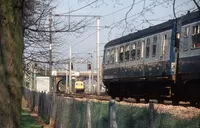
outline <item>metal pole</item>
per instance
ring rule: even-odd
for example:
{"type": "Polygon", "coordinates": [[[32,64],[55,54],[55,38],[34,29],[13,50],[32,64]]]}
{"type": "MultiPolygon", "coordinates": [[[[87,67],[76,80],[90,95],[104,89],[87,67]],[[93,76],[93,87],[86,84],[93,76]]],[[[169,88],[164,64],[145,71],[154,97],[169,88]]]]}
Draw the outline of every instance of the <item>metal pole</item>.
{"type": "Polygon", "coordinates": [[[91,55],[91,63],[92,61],[91,66],[91,75],[92,83],[91,81],[92,85],[90,86],[93,86],[94,76],[94,66],[95,68],[94,63],[94,50],[91,55]]]}
{"type": "Polygon", "coordinates": [[[69,70],[69,63],[68,65],[69,61],[67,59],[66,70],[66,91],[65,89],[66,93],[69,93],[68,86],[68,82],[69,70]]]}
{"type": "Polygon", "coordinates": [[[37,90],[36,77],[36,74],[37,70],[35,66],[34,68],[34,83],[33,81],[34,85],[34,91],[38,91],[37,90]]]}
{"type": "Polygon", "coordinates": [[[71,62],[72,62],[71,57],[71,44],[69,47],[69,93],[73,92],[72,91],[71,77],[71,65],[72,67],[71,62]]]}
{"type": "Polygon", "coordinates": [[[88,80],[89,86],[89,94],[91,91],[92,82],[91,79],[91,70],[89,70],[89,82],[88,80]]]}
{"type": "Polygon", "coordinates": [[[50,57],[49,66],[49,74],[50,82],[49,80],[50,86],[50,92],[52,92],[52,86],[53,88],[52,81],[52,31],[51,33],[52,29],[52,12],[50,12],[49,25],[49,32],[50,30],[49,37],[49,44],[50,42],[49,49],[49,59],[50,57]]]}
{"type": "Polygon", "coordinates": [[[100,75],[99,77],[100,73],[99,71],[100,65],[99,67],[100,63],[99,65],[100,61],[99,50],[99,43],[100,37],[99,39],[100,34],[99,36],[99,31],[100,17],[97,17],[97,45],[96,43],[97,47],[96,53],[97,61],[97,95],[100,95],[100,75]]]}
{"type": "Polygon", "coordinates": [[[34,67],[32,63],[31,65],[31,86],[32,84],[31,88],[32,92],[34,89],[34,67]]]}

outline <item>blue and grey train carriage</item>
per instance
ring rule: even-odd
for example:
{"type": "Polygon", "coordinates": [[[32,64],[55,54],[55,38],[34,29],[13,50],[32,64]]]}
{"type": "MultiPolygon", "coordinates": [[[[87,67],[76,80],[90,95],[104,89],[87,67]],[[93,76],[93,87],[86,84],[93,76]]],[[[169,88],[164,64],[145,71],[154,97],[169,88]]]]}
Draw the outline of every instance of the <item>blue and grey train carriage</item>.
{"type": "Polygon", "coordinates": [[[178,101],[189,101],[193,104],[198,104],[200,101],[200,35],[200,12],[192,12],[180,17],[145,29],[122,37],[109,42],[105,45],[103,63],[103,81],[108,90],[108,94],[114,98],[118,96],[121,101],[125,97],[133,97],[138,101],[143,97],[147,103],[151,99],[157,99],[160,103],[165,99],[172,99],[173,103],[178,103],[178,101]]]}

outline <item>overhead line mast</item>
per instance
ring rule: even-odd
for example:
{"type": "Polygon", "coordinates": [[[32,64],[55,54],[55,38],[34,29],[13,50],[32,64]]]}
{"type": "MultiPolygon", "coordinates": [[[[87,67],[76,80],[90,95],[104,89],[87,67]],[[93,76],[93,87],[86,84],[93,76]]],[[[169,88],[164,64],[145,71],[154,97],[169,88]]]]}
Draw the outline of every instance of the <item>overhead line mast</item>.
{"type": "MultiPolygon", "coordinates": [[[[50,82],[49,80],[50,84],[49,82],[50,86],[50,92],[52,92],[52,87],[53,87],[52,82],[52,13],[50,10],[49,24],[49,32],[50,30],[49,35],[49,60],[50,58],[49,63],[49,72],[50,82]]],[[[54,90],[55,88],[56,87],[53,88],[54,90]]]]}
{"type": "MultiPolygon", "coordinates": [[[[100,25],[99,27],[100,21],[100,17],[102,16],[96,15],[66,15],[60,14],[62,15],[58,14],[53,15],[56,16],[64,16],[68,17],[66,16],[79,17],[96,17],[97,19],[97,24],[96,28],[97,26],[96,32],[97,36],[96,41],[96,58],[97,56],[96,61],[97,59],[96,63],[97,62],[96,66],[97,64],[97,70],[96,68],[97,72],[97,95],[100,95],[100,57],[99,53],[100,55],[99,50],[100,52],[99,48],[100,36],[99,37],[100,33],[99,35],[100,29],[100,25]]],[[[69,91],[70,94],[72,90],[72,85],[71,87],[70,82],[69,80],[69,89],[70,93],[69,91]]],[[[70,64],[68,65],[71,65],[71,59],[70,58],[70,64]]],[[[71,70],[70,71],[69,69],[69,74],[71,74],[71,70]]],[[[70,54],[71,52],[71,45],[70,47],[70,54]]],[[[71,67],[72,66],[68,67],[71,69],[71,67]]],[[[71,80],[71,78],[68,79],[71,80]]],[[[69,57],[71,58],[71,56],[69,57]]]]}
{"type": "Polygon", "coordinates": [[[96,49],[97,53],[96,51],[97,63],[97,95],[100,95],[100,54],[99,56],[100,52],[99,54],[99,47],[100,37],[99,30],[100,32],[99,27],[100,21],[100,17],[97,17],[97,41],[96,46],[97,44],[97,51],[96,49]]]}

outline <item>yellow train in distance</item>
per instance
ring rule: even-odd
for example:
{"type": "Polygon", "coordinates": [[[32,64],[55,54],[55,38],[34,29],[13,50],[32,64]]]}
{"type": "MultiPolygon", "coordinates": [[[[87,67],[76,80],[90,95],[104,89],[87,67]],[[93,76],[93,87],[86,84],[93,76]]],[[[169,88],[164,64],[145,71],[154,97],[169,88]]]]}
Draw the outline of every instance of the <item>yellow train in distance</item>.
{"type": "Polygon", "coordinates": [[[82,81],[76,81],[75,84],[75,91],[78,92],[84,92],[85,86],[84,82],[82,81]]]}

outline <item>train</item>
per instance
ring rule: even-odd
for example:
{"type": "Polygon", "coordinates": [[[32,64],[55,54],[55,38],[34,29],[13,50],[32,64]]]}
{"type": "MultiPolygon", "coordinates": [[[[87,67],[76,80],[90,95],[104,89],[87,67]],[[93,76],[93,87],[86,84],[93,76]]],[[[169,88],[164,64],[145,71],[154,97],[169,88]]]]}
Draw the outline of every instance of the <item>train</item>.
{"type": "Polygon", "coordinates": [[[177,104],[181,101],[187,101],[194,105],[200,104],[200,14],[199,10],[194,12],[189,12],[186,14],[177,18],[169,20],[163,23],[153,26],[147,28],[110,41],[104,46],[104,50],[102,70],[102,74],[103,82],[106,87],[108,94],[113,98],[118,97],[121,101],[124,98],[135,98],[138,103],[143,98],[147,103],[151,99],[157,99],[159,103],[163,103],[164,100],[171,100],[173,104],[177,104]]]}
{"type": "Polygon", "coordinates": [[[75,84],[75,91],[78,92],[84,92],[85,88],[85,83],[82,81],[76,81],[75,84]]]}

